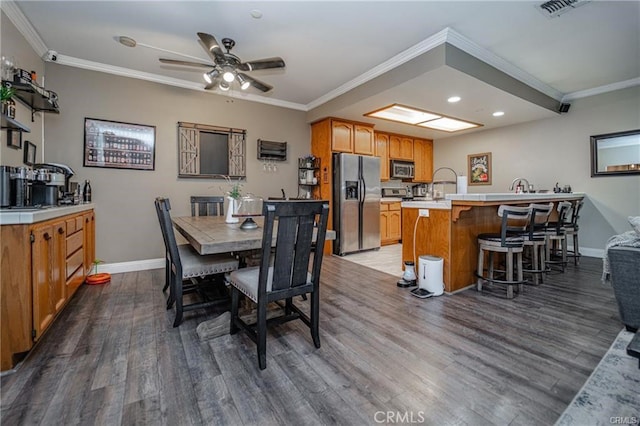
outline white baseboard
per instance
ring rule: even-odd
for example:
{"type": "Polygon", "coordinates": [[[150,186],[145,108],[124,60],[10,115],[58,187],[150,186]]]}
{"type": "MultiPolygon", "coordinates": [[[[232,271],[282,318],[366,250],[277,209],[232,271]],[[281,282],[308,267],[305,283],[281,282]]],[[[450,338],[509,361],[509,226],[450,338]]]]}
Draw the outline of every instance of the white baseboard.
{"type": "MultiPolygon", "coordinates": [[[[161,269],[165,267],[165,259],[161,258],[151,259],[105,264],[100,264],[99,268],[100,272],[115,273],[120,273],[140,271],[154,269],[161,269]]],[[[604,258],[604,249],[598,249],[581,247],[580,251],[582,255],[589,257],[604,258]]],[[[573,246],[569,246],[568,249],[572,250],[573,246]]]]}
{"type": "Polygon", "coordinates": [[[99,267],[100,272],[105,272],[113,274],[118,273],[130,272],[147,270],[154,269],[160,269],[165,267],[165,259],[161,258],[151,259],[105,264],[100,264],[99,267]]]}

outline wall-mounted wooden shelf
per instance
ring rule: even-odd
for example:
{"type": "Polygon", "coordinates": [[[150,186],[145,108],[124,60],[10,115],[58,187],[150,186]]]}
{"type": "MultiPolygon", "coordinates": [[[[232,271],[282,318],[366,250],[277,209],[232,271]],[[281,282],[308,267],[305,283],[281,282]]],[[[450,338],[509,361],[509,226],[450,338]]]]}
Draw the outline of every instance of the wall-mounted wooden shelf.
{"type": "Polygon", "coordinates": [[[34,83],[4,81],[3,79],[2,84],[9,86],[15,89],[15,94],[12,96],[31,109],[32,115],[32,123],[34,120],[34,116],[35,112],[40,112],[59,113],[59,108],[55,96],[52,92],[41,87],[34,83]]]}
{"type": "Polygon", "coordinates": [[[30,129],[21,123],[14,119],[2,113],[1,118],[1,128],[6,129],[23,132],[30,132],[30,129]]]}

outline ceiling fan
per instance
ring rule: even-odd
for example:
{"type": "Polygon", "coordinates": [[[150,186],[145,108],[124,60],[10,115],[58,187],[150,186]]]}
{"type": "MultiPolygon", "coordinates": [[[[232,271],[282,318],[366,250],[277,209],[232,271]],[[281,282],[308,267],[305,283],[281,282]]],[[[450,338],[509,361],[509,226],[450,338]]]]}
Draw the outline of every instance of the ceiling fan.
{"type": "Polygon", "coordinates": [[[241,90],[245,90],[251,86],[263,92],[269,92],[273,87],[250,76],[244,72],[268,69],[285,68],[285,63],[282,58],[278,57],[267,58],[253,61],[242,62],[239,57],[231,53],[231,49],[235,46],[235,41],[229,38],[222,38],[222,44],[226,50],[225,53],[213,35],[205,33],[197,32],[198,36],[208,54],[213,59],[213,64],[202,63],[161,58],[159,59],[161,63],[176,65],[182,65],[196,67],[207,68],[211,70],[202,74],[207,84],[204,89],[210,90],[217,86],[224,91],[228,91],[235,80],[239,83],[241,90]]]}

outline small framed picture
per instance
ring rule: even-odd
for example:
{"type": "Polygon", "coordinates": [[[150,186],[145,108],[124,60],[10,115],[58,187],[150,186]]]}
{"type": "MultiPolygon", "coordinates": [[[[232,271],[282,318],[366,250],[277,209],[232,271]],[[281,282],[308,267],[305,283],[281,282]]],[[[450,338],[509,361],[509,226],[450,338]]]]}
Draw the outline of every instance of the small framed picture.
{"type": "Polygon", "coordinates": [[[490,185],[491,183],[492,172],[491,165],[491,152],[486,153],[472,154],[468,155],[468,185],[490,185]]]}
{"type": "Polygon", "coordinates": [[[22,132],[20,131],[12,130],[8,130],[7,133],[7,143],[8,147],[15,149],[21,149],[22,147],[22,132]]]}
{"type": "Polygon", "coordinates": [[[35,165],[36,159],[36,145],[32,143],[29,141],[25,141],[24,152],[24,164],[31,166],[35,165]]]}

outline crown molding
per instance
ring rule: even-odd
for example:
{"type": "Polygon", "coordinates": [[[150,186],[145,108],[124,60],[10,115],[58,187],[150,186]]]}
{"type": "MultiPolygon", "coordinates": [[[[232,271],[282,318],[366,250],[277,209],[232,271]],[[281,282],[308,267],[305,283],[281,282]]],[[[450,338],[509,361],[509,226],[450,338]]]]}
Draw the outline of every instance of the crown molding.
{"type": "Polygon", "coordinates": [[[133,70],[128,68],[113,66],[63,55],[58,55],[57,63],[63,65],[95,71],[162,84],[196,91],[239,99],[291,109],[305,111],[305,106],[301,104],[258,96],[248,93],[240,93],[234,90],[228,92],[224,92],[217,90],[204,90],[202,84],[140,71],[133,70]]]}
{"type": "Polygon", "coordinates": [[[570,93],[566,95],[562,98],[562,102],[568,102],[579,99],[602,94],[606,93],[638,86],[640,85],[640,77],[636,78],[601,86],[595,88],[578,91],[570,93]]]}
{"type": "Polygon", "coordinates": [[[2,0],[0,3],[0,7],[5,13],[9,19],[31,46],[37,54],[41,57],[49,50],[44,42],[28,20],[24,15],[17,5],[15,1],[11,0],[2,0]]]}

